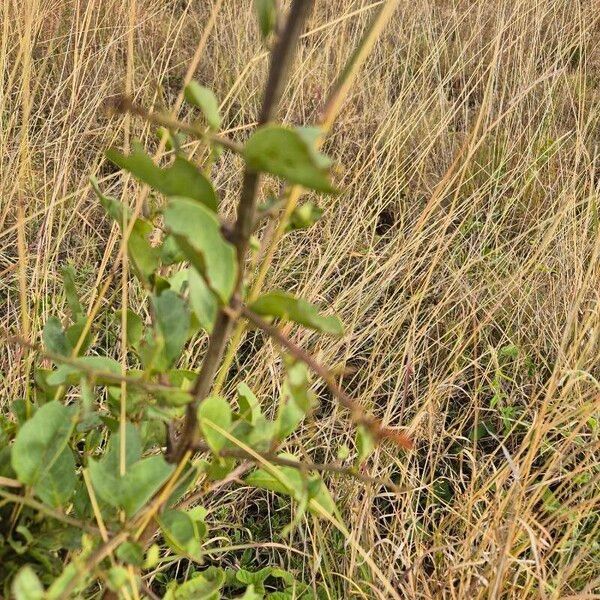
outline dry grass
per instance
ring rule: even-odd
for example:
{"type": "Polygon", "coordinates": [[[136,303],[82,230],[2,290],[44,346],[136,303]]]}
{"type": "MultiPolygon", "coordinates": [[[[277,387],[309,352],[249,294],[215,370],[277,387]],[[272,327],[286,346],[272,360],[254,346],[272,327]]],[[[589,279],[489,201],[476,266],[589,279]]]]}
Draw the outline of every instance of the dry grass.
{"type": "MultiPolygon", "coordinates": [[[[294,338],[332,365],[353,367],[343,379],[346,389],[392,424],[406,423],[417,443],[409,455],[381,447],[367,466],[369,474],[392,478],[406,490],[399,495],[343,479],[330,481],[354,541],[345,540],[323,523],[306,519],[291,541],[277,538],[277,523],[290,515],[268,495],[238,487],[214,499],[216,532],[231,536],[234,522],[243,541],[280,541],[305,553],[301,560],[291,551],[267,547],[256,550],[256,560],[292,566],[307,581],[325,581],[331,598],[387,598],[383,577],[405,598],[600,598],[600,466],[598,413],[600,404],[600,235],[600,13],[597,0],[429,0],[403,3],[343,109],[327,150],[343,165],[344,195],[319,201],[326,210],[323,221],[307,235],[289,234],[280,247],[269,279],[336,310],[348,326],[341,342],[323,341],[300,331],[294,338]],[[360,544],[381,571],[374,574],[356,548],[360,544]]],[[[112,143],[121,145],[128,132],[157,146],[146,125],[105,117],[102,100],[126,88],[128,55],[137,100],[160,110],[173,105],[207,20],[212,2],[137,0],[136,29],[128,27],[132,0],[4,1],[0,6],[0,195],[0,308],[3,326],[38,339],[47,315],[65,310],[58,271],[65,262],[74,263],[90,306],[112,266],[119,239],[103,217],[85,182],[96,171],[106,187],[134,203],[139,190],[103,162],[102,151],[112,143]]],[[[265,66],[249,2],[225,0],[194,76],[218,91],[232,135],[243,137],[255,118],[265,66]]],[[[356,42],[371,12],[363,0],[319,1],[287,92],[283,118],[300,123],[314,122],[329,84],[356,42]]],[[[317,461],[335,461],[339,445],[352,443],[352,429],[316,381],[323,403],[317,416],[299,436],[297,448],[317,461]]],[[[252,332],[244,343],[237,368],[268,404],[281,383],[278,350],[252,332]]],[[[12,346],[0,353],[2,405],[29,392],[32,359],[12,346]]],[[[213,177],[230,209],[239,183],[239,165],[223,160],[213,177]]],[[[108,320],[98,322],[97,348],[117,347],[108,320]]],[[[107,290],[104,305],[121,302],[119,277],[107,290]]],[[[190,348],[185,366],[198,366],[203,344],[190,348]]],[[[131,286],[128,300],[137,308],[140,293],[131,286]]]]}

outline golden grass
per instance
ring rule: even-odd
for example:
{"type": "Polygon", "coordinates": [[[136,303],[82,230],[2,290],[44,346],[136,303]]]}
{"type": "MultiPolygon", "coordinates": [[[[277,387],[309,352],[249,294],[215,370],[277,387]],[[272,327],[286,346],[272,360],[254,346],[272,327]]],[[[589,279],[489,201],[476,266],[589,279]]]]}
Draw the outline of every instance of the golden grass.
{"type": "MultiPolygon", "coordinates": [[[[380,447],[365,469],[373,476],[392,477],[405,491],[399,494],[338,478],[329,481],[354,541],[344,540],[327,524],[306,519],[291,541],[278,539],[276,530],[259,540],[249,523],[274,517],[269,496],[237,486],[213,499],[227,536],[234,522],[243,541],[278,542],[306,553],[302,561],[290,550],[266,545],[255,552],[258,560],[292,566],[307,581],[326,581],[331,598],[387,598],[385,578],[402,598],[600,598],[600,467],[598,414],[600,405],[600,234],[600,10],[595,0],[404,0],[353,89],[326,148],[343,166],[343,196],[318,199],[326,210],[322,222],[308,233],[288,234],[279,248],[268,280],[336,310],[347,325],[347,335],[338,342],[295,331],[293,338],[332,365],[353,368],[342,380],[347,390],[391,424],[406,424],[417,443],[411,454],[380,447]],[[381,571],[373,575],[357,545],[381,571]]],[[[0,6],[0,197],[0,311],[3,326],[37,340],[46,317],[66,310],[58,273],[64,262],[75,264],[90,307],[113,265],[120,240],[104,219],[86,182],[96,172],[105,187],[135,205],[140,189],[105,165],[102,151],[136,136],[156,149],[156,138],[144,123],[105,116],[103,99],[130,86],[141,104],[163,110],[173,106],[210,14],[212,2],[145,0],[58,0],[19,2],[4,0],[0,6]]],[[[255,120],[266,65],[249,2],[224,0],[193,75],[222,97],[227,128],[241,139],[255,120]]],[[[365,0],[319,0],[287,90],[281,117],[299,123],[315,122],[331,81],[349,55],[373,10],[365,0]]],[[[352,429],[317,381],[323,408],[298,436],[296,450],[321,462],[335,461],[340,444],[352,444],[352,429]]],[[[250,332],[237,367],[267,405],[278,394],[281,367],[277,348],[250,332]]],[[[11,345],[0,353],[2,404],[29,393],[32,358],[11,345]]],[[[214,178],[229,211],[238,188],[240,164],[226,158],[215,167],[214,178]]],[[[138,308],[140,291],[117,278],[109,287],[102,306],[125,299],[138,308]]],[[[98,347],[118,347],[107,320],[99,319],[98,347]]],[[[185,367],[198,366],[204,344],[189,348],[185,367]]]]}

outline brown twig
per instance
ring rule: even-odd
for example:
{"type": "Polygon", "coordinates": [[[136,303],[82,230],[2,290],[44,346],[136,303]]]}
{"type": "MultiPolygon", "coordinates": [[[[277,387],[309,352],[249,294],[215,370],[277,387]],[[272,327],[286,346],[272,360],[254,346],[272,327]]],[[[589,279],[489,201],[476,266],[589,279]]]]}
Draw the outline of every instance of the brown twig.
{"type": "Polygon", "coordinates": [[[129,114],[140,117],[146,121],[170,130],[176,130],[184,132],[211,143],[220,145],[236,153],[241,153],[243,150],[243,146],[237,142],[223,135],[207,132],[204,128],[181,121],[163,113],[152,112],[134,103],[132,99],[124,95],[114,96],[107,100],[107,107],[109,112],[129,114]]]}
{"type": "Polygon", "coordinates": [[[276,327],[269,323],[245,306],[241,306],[240,311],[242,315],[256,326],[263,330],[273,339],[287,350],[297,359],[303,362],[323,380],[331,392],[339,401],[341,405],[349,411],[353,422],[366,428],[377,441],[388,440],[405,449],[412,449],[413,445],[412,441],[407,435],[396,429],[390,428],[384,425],[376,418],[368,413],[341,388],[337,384],[330,372],[310,355],[287,337],[276,327]]]}

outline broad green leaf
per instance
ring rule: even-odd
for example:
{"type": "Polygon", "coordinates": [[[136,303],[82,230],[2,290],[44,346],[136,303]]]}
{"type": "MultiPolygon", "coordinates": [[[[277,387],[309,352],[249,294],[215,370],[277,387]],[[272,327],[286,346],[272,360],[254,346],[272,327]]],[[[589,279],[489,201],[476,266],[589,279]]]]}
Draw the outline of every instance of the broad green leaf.
{"type": "Polygon", "coordinates": [[[197,557],[201,549],[201,542],[206,533],[206,527],[202,520],[193,519],[189,513],[179,510],[166,510],[161,515],[159,521],[165,540],[173,551],[179,555],[197,557]]]}
{"type": "Polygon", "coordinates": [[[105,502],[111,506],[124,509],[128,517],[136,513],[152,496],[166,480],[173,470],[174,466],[167,463],[162,456],[152,456],[141,460],[141,442],[139,433],[133,425],[128,423],[126,429],[126,471],[124,476],[120,476],[120,437],[118,431],[111,436],[108,450],[105,456],[99,460],[89,459],[89,466],[90,476],[97,495],[105,502]]]}
{"type": "Polygon", "coordinates": [[[19,570],[12,583],[12,593],[15,599],[16,600],[42,600],[44,596],[44,589],[38,577],[32,568],[28,564],[19,570]]]}
{"type": "Polygon", "coordinates": [[[244,155],[248,168],[258,172],[267,172],[280,177],[292,183],[296,183],[308,188],[327,193],[333,193],[337,191],[329,181],[329,169],[332,162],[325,156],[316,151],[311,141],[314,137],[311,130],[293,129],[277,125],[265,125],[254,132],[247,141],[244,150],[244,155]]]}
{"type": "MultiPolygon", "coordinates": [[[[191,81],[185,88],[185,99],[190,104],[200,108],[210,128],[217,131],[221,125],[221,116],[219,110],[219,104],[217,99],[212,90],[202,85],[195,81],[191,81]]],[[[180,196],[185,194],[176,194],[180,196]]]]}
{"type": "Polygon", "coordinates": [[[56,507],[64,506],[69,501],[75,490],[77,485],[76,467],[72,451],[67,445],[56,459],[40,478],[34,486],[35,491],[42,501],[51,506],[56,507]]]}
{"type": "Polygon", "coordinates": [[[79,299],[75,284],[75,270],[71,265],[67,265],[61,269],[61,270],[67,303],[71,311],[71,317],[74,322],[80,317],[84,315],[84,310],[79,299]]]}
{"type": "Polygon", "coordinates": [[[113,149],[109,150],[106,154],[109,159],[118,166],[128,171],[137,179],[149,185],[156,190],[167,197],[176,196],[183,196],[202,203],[212,211],[218,211],[218,201],[213,187],[210,182],[194,164],[180,156],[176,157],[174,162],[168,167],[163,169],[155,165],[151,158],[139,143],[134,143],[132,151],[129,155],[125,155],[113,149]]]}
{"type": "Polygon", "coordinates": [[[269,36],[276,26],[277,18],[277,9],[276,0],[254,0],[255,10],[257,14],[260,33],[262,38],[265,39],[269,36]]]}
{"type": "Polygon", "coordinates": [[[192,269],[189,272],[188,282],[189,290],[189,300],[192,308],[201,327],[205,329],[208,333],[211,333],[216,319],[218,308],[218,300],[210,289],[201,275],[196,271],[192,269]]]}
{"type": "Polygon", "coordinates": [[[64,356],[70,356],[72,352],[73,347],[64,332],[60,320],[56,317],[51,315],[46,322],[42,334],[42,338],[44,345],[50,352],[64,356]]]}
{"type": "Polygon", "coordinates": [[[169,364],[173,364],[179,357],[187,339],[189,334],[190,324],[190,316],[185,302],[180,296],[171,290],[165,290],[158,296],[153,296],[152,301],[157,328],[158,328],[164,340],[164,351],[169,364]]]}
{"type": "Polygon", "coordinates": [[[198,408],[198,417],[202,433],[207,443],[216,454],[227,444],[227,438],[213,428],[210,423],[212,423],[225,430],[230,430],[232,422],[232,414],[230,405],[225,399],[219,396],[210,396],[202,401],[198,408]]]}
{"type": "Polygon", "coordinates": [[[104,377],[101,375],[109,375],[120,376],[121,372],[121,365],[116,361],[110,357],[98,356],[87,356],[76,359],[73,364],[63,364],[46,377],[47,384],[51,386],[64,385],[76,385],[82,376],[87,376],[92,371],[96,385],[103,385],[115,382],[114,378],[108,377],[104,377]],[[77,367],[81,364],[81,368],[77,367]]]}
{"type": "Polygon", "coordinates": [[[209,286],[219,297],[224,304],[228,302],[235,288],[237,273],[236,253],[234,247],[225,240],[221,234],[219,219],[202,205],[185,198],[172,198],[164,214],[165,225],[175,237],[179,246],[195,269],[203,274],[209,286]]]}
{"type": "Polygon", "coordinates": [[[108,470],[102,462],[90,459],[89,468],[91,479],[98,496],[108,504],[115,507],[124,509],[127,517],[133,516],[148,502],[173,471],[174,466],[167,463],[162,456],[152,456],[140,460],[129,467],[124,476],[120,476],[119,470],[108,470]]]}
{"type": "Polygon", "coordinates": [[[334,316],[324,316],[320,314],[315,306],[302,299],[296,298],[292,295],[283,291],[272,291],[261,296],[250,305],[250,309],[259,315],[276,317],[289,319],[297,323],[318,331],[335,335],[343,335],[343,327],[339,319],[334,316]]]}
{"type": "Polygon", "coordinates": [[[25,422],[19,431],[11,451],[11,462],[14,470],[22,483],[35,487],[53,467],[66,448],[74,426],[73,411],[57,401],[52,401],[39,408],[32,418],[25,422]]]}
{"type": "Polygon", "coordinates": [[[265,580],[272,575],[273,567],[266,567],[254,572],[243,569],[239,569],[236,573],[236,580],[246,585],[256,585],[262,589],[265,580]]]}

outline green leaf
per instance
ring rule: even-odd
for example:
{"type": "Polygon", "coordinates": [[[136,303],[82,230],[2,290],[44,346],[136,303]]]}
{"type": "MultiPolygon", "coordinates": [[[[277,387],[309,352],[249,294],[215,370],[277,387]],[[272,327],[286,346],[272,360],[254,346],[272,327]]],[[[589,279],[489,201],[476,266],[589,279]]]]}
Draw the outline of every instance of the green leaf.
{"type": "Polygon", "coordinates": [[[254,312],[260,315],[291,319],[292,321],[318,331],[335,335],[343,335],[344,331],[340,320],[334,316],[326,316],[320,315],[316,307],[303,299],[296,298],[292,295],[283,291],[272,291],[261,296],[250,305],[250,309],[254,312]]]}
{"type": "Polygon", "coordinates": [[[249,387],[242,381],[237,387],[237,396],[240,413],[240,418],[254,425],[259,420],[262,415],[260,404],[258,400],[249,387]]]}
{"type": "Polygon", "coordinates": [[[193,577],[186,582],[180,585],[175,591],[173,596],[175,600],[217,600],[221,597],[219,591],[223,584],[220,580],[206,578],[202,573],[193,577]]]}
{"type": "Polygon", "coordinates": [[[235,288],[237,275],[236,249],[221,236],[219,219],[203,206],[185,198],[172,198],[164,215],[165,224],[175,237],[181,249],[196,270],[203,274],[209,286],[219,297],[224,304],[228,302],[235,288]]]}
{"type": "Polygon", "coordinates": [[[316,151],[312,142],[315,138],[313,130],[293,129],[277,125],[265,125],[254,132],[248,140],[244,148],[244,155],[248,168],[258,172],[267,172],[281,177],[289,182],[299,184],[307,188],[328,193],[333,193],[337,191],[331,184],[329,180],[329,170],[332,162],[325,156],[316,151]]]}
{"type": "Polygon", "coordinates": [[[265,39],[269,36],[276,26],[277,20],[277,11],[276,0],[254,0],[255,10],[257,14],[260,33],[262,38],[265,39]]]}
{"type": "Polygon", "coordinates": [[[51,506],[56,508],[64,505],[69,501],[75,490],[77,485],[77,477],[75,471],[76,467],[72,451],[67,445],[49,468],[40,478],[34,486],[35,491],[42,501],[51,506]]]}
{"type": "MultiPolygon", "coordinates": [[[[128,345],[135,348],[141,340],[143,333],[143,323],[142,318],[131,309],[127,309],[126,330],[127,341],[128,345]]],[[[116,311],[116,315],[120,322],[122,317],[122,310],[116,311]]]]}
{"type": "Polygon", "coordinates": [[[189,271],[188,283],[189,289],[189,300],[192,308],[201,327],[205,329],[210,334],[213,328],[217,314],[218,308],[218,300],[210,289],[201,275],[193,269],[189,271]]]}
{"type": "Polygon", "coordinates": [[[130,590],[128,584],[130,583],[128,570],[121,566],[114,566],[109,569],[108,574],[107,582],[111,590],[117,592],[126,588],[128,592],[125,597],[130,597],[130,590]]]}
{"type": "Polygon", "coordinates": [[[67,338],[63,330],[60,320],[54,316],[50,316],[46,322],[42,334],[42,338],[44,345],[48,351],[63,356],[70,356],[74,347],[67,338]]]}
{"type": "Polygon", "coordinates": [[[174,162],[168,167],[163,169],[155,165],[151,158],[144,150],[140,142],[135,142],[132,151],[128,156],[113,149],[109,150],[106,154],[109,159],[118,166],[128,171],[137,179],[149,185],[156,190],[167,197],[176,196],[182,196],[200,202],[214,212],[218,211],[218,199],[211,183],[193,163],[180,156],[176,157],[174,162]]]}
{"type": "Polygon", "coordinates": [[[84,315],[84,310],[80,302],[75,283],[75,270],[71,265],[67,265],[61,269],[61,270],[67,303],[71,311],[71,317],[74,322],[80,317],[84,315]]]}
{"type": "Polygon", "coordinates": [[[265,594],[255,591],[255,586],[252,584],[246,588],[244,595],[240,597],[240,600],[263,600],[265,594]]]}
{"type": "Polygon", "coordinates": [[[288,374],[283,386],[279,412],[277,417],[278,431],[278,435],[279,439],[283,439],[292,433],[305,416],[315,404],[314,394],[310,391],[309,386],[310,381],[307,366],[300,362],[296,362],[288,365],[288,374]]]}
{"type": "Polygon", "coordinates": [[[246,585],[255,585],[262,588],[265,580],[272,575],[273,568],[269,566],[254,572],[243,569],[239,569],[236,573],[236,580],[246,585]]]}
{"type": "MultiPolygon", "coordinates": [[[[76,345],[77,345],[87,323],[87,315],[82,315],[66,329],[65,334],[67,339],[74,349],[76,345]]],[[[78,353],[79,356],[83,355],[89,347],[93,339],[93,333],[89,328],[79,348],[78,353]]]]}
{"type": "Polygon", "coordinates": [[[105,502],[111,506],[124,509],[128,517],[134,515],[153,495],[172,473],[174,466],[167,463],[162,456],[153,456],[140,460],[141,452],[141,443],[138,431],[133,425],[127,423],[126,434],[126,471],[124,476],[120,476],[120,437],[118,432],[111,436],[109,448],[105,456],[99,460],[89,459],[89,466],[90,476],[97,495],[105,502]]]}
{"type": "MultiPolygon", "coordinates": [[[[286,466],[274,468],[279,476],[261,468],[249,474],[245,479],[246,483],[255,487],[290,496],[302,504],[308,496],[308,500],[315,500],[323,510],[332,516],[337,514],[337,508],[327,488],[318,476],[306,480],[298,469],[286,466]]],[[[279,457],[291,460],[298,460],[292,455],[283,452],[279,457]]],[[[319,511],[314,503],[307,506],[311,512],[318,515],[319,511]]]]}
{"type": "MultiPolygon", "coordinates": [[[[32,418],[25,422],[19,431],[11,451],[11,462],[14,470],[21,482],[34,487],[41,483],[42,489],[47,490],[47,482],[44,481],[45,477],[53,468],[57,468],[59,473],[63,473],[64,463],[67,459],[63,455],[74,427],[73,411],[57,401],[52,401],[39,408],[32,418]]],[[[65,483],[70,483],[66,478],[65,483]]]]}
{"type": "MultiPolygon", "coordinates": [[[[147,284],[159,264],[159,249],[151,246],[148,239],[153,230],[152,224],[142,219],[136,219],[127,243],[128,255],[132,262],[136,275],[147,284]]],[[[99,188],[95,178],[90,178],[92,186],[107,214],[118,223],[124,232],[124,212],[128,222],[131,217],[131,211],[120,202],[103,194],[99,188]]]]}
{"type": "Polygon", "coordinates": [[[198,416],[200,428],[207,443],[216,454],[227,444],[227,438],[213,428],[210,423],[212,423],[225,430],[229,430],[232,423],[232,414],[230,405],[225,399],[219,396],[212,396],[203,400],[198,408],[198,416]]]}
{"type": "MultiPolygon", "coordinates": [[[[185,87],[185,98],[188,103],[201,109],[204,116],[211,129],[218,130],[221,125],[221,116],[219,110],[219,104],[215,95],[211,89],[201,85],[197,81],[192,81],[185,87]]],[[[180,196],[185,194],[176,194],[180,196]]]]}
{"type": "Polygon", "coordinates": [[[42,600],[44,596],[44,589],[37,575],[29,565],[26,565],[19,570],[12,583],[12,593],[14,596],[15,600],[42,600]]]}
{"type": "Polygon", "coordinates": [[[158,329],[164,340],[164,351],[169,365],[176,361],[179,357],[184,346],[188,338],[190,326],[190,315],[185,302],[180,296],[171,290],[165,290],[158,296],[153,296],[152,301],[156,323],[158,329]]]}
{"type": "Polygon", "coordinates": [[[166,510],[161,515],[159,521],[165,540],[173,551],[179,555],[197,557],[201,549],[201,541],[206,534],[206,527],[202,520],[194,519],[189,513],[179,510],[166,510]]]}
{"type": "Polygon", "coordinates": [[[287,230],[296,230],[309,228],[317,222],[321,217],[324,211],[312,202],[309,201],[295,208],[289,220],[287,230]]]}
{"type": "Polygon", "coordinates": [[[121,477],[118,472],[108,471],[98,462],[91,459],[89,466],[91,479],[95,489],[99,496],[109,505],[124,509],[127,517],[133,516],[148,502],[173,471],[174,466],[167,463],[162,456],[151,456],[135,463],[127,470],[125,475],[121,477]]]}
{"type": "Polygon", "coordinates": [[[116,555],[119,560],[125,563],[140,567],[144,564],[144,551],[142,546],[138,543],[126,541],[117,548],[116,555]]]}
{"type": "Polygon", "coordinates": [[[104,377],[101,375],[109,375],[120,376],[121,372],[121,365],[112,358],[103,356],[87,356],[76,359],[72,364],[62,364],[55,370],[46,377],[46,383],[51,386],[64,385],[76,385],[82,376],[88,377],[90,371],[94,371],[94,381],[96,385],[114,384],[115,379],[111,377],[104,377]],[[81,364],[81,368],[77,367],[81,364]]]}

